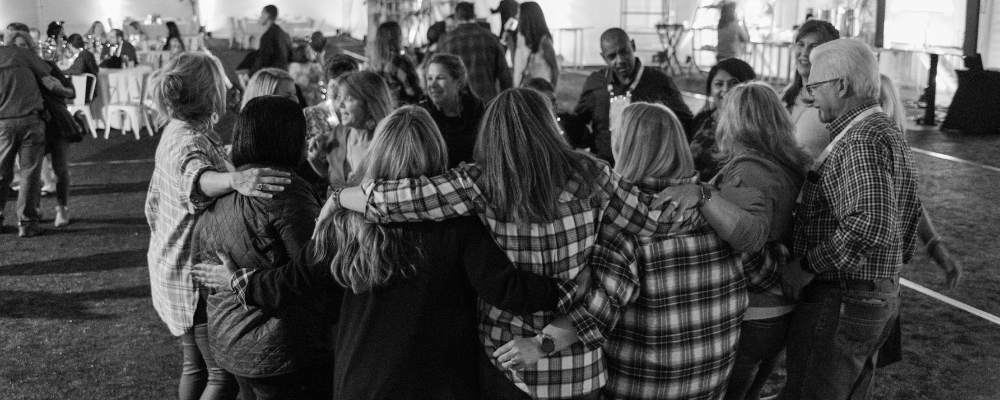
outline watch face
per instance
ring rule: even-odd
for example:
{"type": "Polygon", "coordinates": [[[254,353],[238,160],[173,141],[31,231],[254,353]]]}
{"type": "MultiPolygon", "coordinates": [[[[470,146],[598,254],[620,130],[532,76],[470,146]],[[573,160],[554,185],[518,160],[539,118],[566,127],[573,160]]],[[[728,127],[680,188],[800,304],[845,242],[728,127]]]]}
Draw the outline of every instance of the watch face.
{"type": "Polygon", "coordinates": [[[554,350],[554,340],[548,337],[544,337],[542,338],[541,349],[542,351],[547,354],[553,352],[554,350]]]}

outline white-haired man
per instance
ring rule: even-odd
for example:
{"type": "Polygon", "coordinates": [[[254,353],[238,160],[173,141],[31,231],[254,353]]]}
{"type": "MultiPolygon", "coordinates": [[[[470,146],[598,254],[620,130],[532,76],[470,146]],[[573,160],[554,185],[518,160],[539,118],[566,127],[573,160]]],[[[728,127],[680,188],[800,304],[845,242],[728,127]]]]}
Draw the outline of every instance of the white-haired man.
{"type": "Polygon", "coordinates": [[[833,140],[816,160],[803,187],[802,200],[797,211],[793,244],[794,260],[781,272],[785,290],[799,299],[789,336],[787,355],[788,381],[781,394],[781,399],[865,399],[871,394],[878,351],[886,339],[899,308],[899,275],[901,267],[913,255],[916,226],[922,209],[916,194],[915,172],[910,151],[896,125],[878,106],[880,79],[878,64],[871,49],[864,43],[849,39],[838,39],[816,47],[810,55],[812,70],[805,88],[814,99],[821,121],[828,124],[833,140]]]}

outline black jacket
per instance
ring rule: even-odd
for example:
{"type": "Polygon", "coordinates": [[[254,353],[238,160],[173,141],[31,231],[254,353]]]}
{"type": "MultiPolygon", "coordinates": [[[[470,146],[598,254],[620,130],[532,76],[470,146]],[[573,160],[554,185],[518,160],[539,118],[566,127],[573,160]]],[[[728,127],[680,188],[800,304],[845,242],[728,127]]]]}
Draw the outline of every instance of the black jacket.
{"type": "Polygon", "coordinates": [[[276,24],[272,24],[260,37],[257,55],[249,72],[251,76],[260,69],[269,68],[278,68],[287,71],[292,54],[292,42],[291,37],[276,24]]]}
{"type": "MultiPolygon", "coordinates": [[[[210,342],[216,361],[228,371],[237,375],[251,377],[267,377],[293,372],[308,364],[314,357],[329,353],[331,337],[325,315],[328,308],[328,296],[320,294],[296,307],[279,310],[256,307],[244,308],[229,290],[210,295],[207,302],[210,342]]],[[[269,199],[245,196],[236,192],[218,198],[198,219],[192,238],[192,255],[213,260],[216,252],[225,252],[238,266],[263,270],[283,265],[298,256],[311,238],[315,218],[319,215],[320,201],[312,187],[301,178],[292,174],[292,183],[269,199]]],[[[246,164],[241,170],[255,166],[246,164]]]]}
{"type": "Polygon", "coordinates": [[[393,279],[386,285],[361,293],[354,293],[337,285],[330,273],[328,264],[301,267],[306,261],[300,260],[285,267],[252,274],[246,291],[248,303],[279,307],[294,306],[318,292],[329,292],[342,301],[336,331],[334,399],[479,399],[482,385],[496,386],[495,382],[485,383],[479,375],[484,349],[478,334],[477,297],[502,309],[521,314],[556,309],[560,291],[555,280],[515,269],[478,219],[472,216],[436,222],[389,224],[388,228],[400,228],[421,255],[412,276],[393,279]]]}
{"type": "Polygon", "coordinates": [[[470,92],[461,92],[460,99],[463,109],[458,117],[447,117],[427,96],[417,104],[428,111],[441,133],[447,146],[448,154],[449,168],[454,168],[462,162],[472,162],[478,131],[479,125],[485,113],[485,107],[482,101],[470,92]]]}

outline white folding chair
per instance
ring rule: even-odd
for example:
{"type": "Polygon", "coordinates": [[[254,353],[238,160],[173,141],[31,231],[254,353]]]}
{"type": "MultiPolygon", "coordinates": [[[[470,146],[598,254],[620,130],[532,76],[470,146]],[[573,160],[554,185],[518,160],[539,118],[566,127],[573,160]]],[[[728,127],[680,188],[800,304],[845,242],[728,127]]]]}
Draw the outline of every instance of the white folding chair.
{"type": "Polygon", "coordinates": [[[87,73],[79,75],[75,75],[71,77],[76,95],[73,100],[72,104],[66,105],[71,115],[79,111],[83,114],[87,121],[90,132],[96,140],[97,134],[95,121],[91,112],[91,104],[96,87],[96,77],[92,74],[87,73]]]}
{"type": "Polygon", "coordinates": [[[125,92],[118,94],[118,99],[110,99],[105,110],[105,120],[109,128],[105,130],[105,139],[109,138],[112,114],[118,116],[122,134],[126,134],[126,130],[132,130],[137,140],[141,139],[141,130],[143,126],[147,127],[150,136],[154,135],[153,127],[149,122],[149,117],[144,104],[150,72],[128,76],[117,90],[125,92]],[[139,91],[137,99],[131,96],[133,86],[138,86],[139,91]],[[124,124],[128,121],[129,125],[124,124]]]}

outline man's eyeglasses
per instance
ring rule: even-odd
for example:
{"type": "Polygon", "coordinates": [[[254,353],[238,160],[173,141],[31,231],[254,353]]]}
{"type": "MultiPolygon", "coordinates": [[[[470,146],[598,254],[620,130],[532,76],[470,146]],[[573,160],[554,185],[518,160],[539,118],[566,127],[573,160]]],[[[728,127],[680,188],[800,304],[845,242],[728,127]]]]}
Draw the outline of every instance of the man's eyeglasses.
{"type": "Polygon", "coordinates": [[[839,80],[843,78],[835,78],[828,80],[814,83],[806,85],[805,88],[807,92],[811,97],[815,94],[813,92],[815,87],[817,87],[823,84],[833,82],[839,80]]]}

